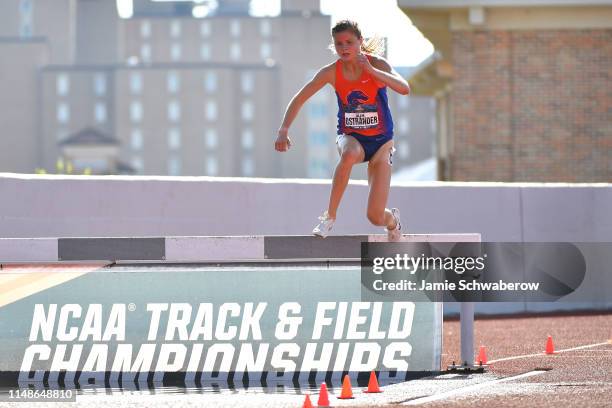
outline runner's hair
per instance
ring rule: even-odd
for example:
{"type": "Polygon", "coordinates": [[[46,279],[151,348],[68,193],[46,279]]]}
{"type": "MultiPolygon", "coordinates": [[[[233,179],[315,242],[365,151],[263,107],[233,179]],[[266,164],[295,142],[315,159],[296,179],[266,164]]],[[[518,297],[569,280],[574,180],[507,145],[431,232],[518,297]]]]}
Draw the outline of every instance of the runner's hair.
{"type": "MultiPolygon", "coordinates": [[[[361,46],[361,52],[368,54],[373,54],[381,56],[385,53],[385,42],[383,38],[376,36],[364,40],[361,46]]],[[[332,37],[336,34],[345,31],[351,32],[359,39],[363,39],[358,23],[351,20],[341,20],[335,24],[331,31],[332,37]]],[[[333,43],[328,47],[333,51],[335,51],[335,45],[333,43]]]]}

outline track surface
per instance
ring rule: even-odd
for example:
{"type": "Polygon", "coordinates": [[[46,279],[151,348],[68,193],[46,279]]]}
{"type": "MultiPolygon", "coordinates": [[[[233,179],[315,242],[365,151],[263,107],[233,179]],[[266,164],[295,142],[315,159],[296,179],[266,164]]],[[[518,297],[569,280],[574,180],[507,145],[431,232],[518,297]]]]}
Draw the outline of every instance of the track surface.
{"type": "MultiPolygon", "coordinates": [[[[612,313],[602,315],[556,316],[487,319],[475,320],[475,346],[486,345],[488,359],[492,362],[488,372],[498,377],[507,377],[531,371],[538,368],[551,369],[538,375],[493,386],[489,389],[463,395],[443,401],[426,404],[425,406],[467,406],[477,402],[493,406],[522,407],[526,406],[557,407],[561,403],[571,406],[612,407],[612,343],[612,313]],[[556,351],[562,351],[554,355],[543,354],[548,334],[552,336],[556,351]],[[594,347],[575,349],[573,348],[590,345],[594,347]],[[527,356],[522,358],[504,359],[517,356],[527,356]]],[[[459,349],[459,321],[445,322],[443,361],[448,365],[455,358],[454,351],[459,349]]]]}

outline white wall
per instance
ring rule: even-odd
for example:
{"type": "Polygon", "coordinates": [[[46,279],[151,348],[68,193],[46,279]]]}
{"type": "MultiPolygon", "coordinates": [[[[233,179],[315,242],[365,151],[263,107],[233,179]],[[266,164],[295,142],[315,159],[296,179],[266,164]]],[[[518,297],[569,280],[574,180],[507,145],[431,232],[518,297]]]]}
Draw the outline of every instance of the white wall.
{"type": "MultiPolygon", "coordinates": [[[[182,177],[66,176],[0,173],[0,237],[140,236],[309,234],[328,201],[330,182],[323,180],[300,180],[182,177]]],[[[401,208],[406,233],[481,233],[483,241],[567,241],[599,242],[612,240],[612,184],[545,184],[417,182],[393,185],[388,205],[401,208]]],[[[381,228],[370,225],[366,217],[368,187],[365,182],[351,182],[342,201],[335,229],[336,234],[354,234],[381,233],[381,228]]]]}
{"type": "MultiPolygon", "coordinates": [[[[240,235],[308,235],[327,205],[330,181],[188,177],[56,176],[0,174],[0,237],[98,237],[240,235]]],[[[405,233],[482,233],[482,241],[535,242],[612,242],[612,184],[556,184],[415,182],[393,185],[388,204],[401,208],[405,233]]],[[[352,182],[344,196],[335,228],[335,234],[358,234],[381,233],[383,229],[369,225],[365,214],[368,189],[365,182],[352,182]]],[[[491,313],[530,310],[551,310],[550,305],[541,303],[521,304],[488,304],[486,310],[491,313]]],[[[612,305],[601,304],[577,305],[576,308],[608,308],[612,305]]],[[[566,303],[552,307],[573,307],[566,303]]]]}

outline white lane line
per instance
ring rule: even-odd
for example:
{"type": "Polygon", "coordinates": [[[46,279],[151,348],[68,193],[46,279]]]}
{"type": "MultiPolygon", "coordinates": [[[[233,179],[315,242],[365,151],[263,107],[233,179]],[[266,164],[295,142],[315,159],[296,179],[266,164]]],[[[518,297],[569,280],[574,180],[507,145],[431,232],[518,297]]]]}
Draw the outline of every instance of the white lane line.
{"type": "Polygon", "coordinates": [[[537,370],[517,375],[484,382],[473,385],[452,390],[426,397],[419,398],[402,403],[401,405],[418,405],[449,398],[462,394],[467,393],[496,384],[537,375],[544,373],[545,371],[537,370]]]}
{"type": "MultiPolygon", "coordinates": [[[[540,353],[532,354],[516,356],[509,357],[492,360],[488,360],[487,364],[492,364],[497,362],[513,360],[530,357],[534,357],[546,355],[543,351],[540,353]]],[[[610,344],[609,342],[601,342],[603,343],[598,343],[571,348],[559,350],[555,350],[555,354],[565,352],[583,349],[591,348],[600,346],[610,344]]]]}

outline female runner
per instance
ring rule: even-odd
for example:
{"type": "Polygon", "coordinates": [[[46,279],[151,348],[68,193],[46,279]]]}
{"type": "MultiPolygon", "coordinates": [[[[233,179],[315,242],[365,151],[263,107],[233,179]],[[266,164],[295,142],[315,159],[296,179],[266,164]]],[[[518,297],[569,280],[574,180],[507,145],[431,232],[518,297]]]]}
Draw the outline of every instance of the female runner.
{"type": "Polygon", "coordinates": [[[369,191],[367,210],[367,217],[372,224],[385,227],[390,241],[397,241],[401,239],[400,211],[396,208],[386,209],[390,186],[393,148],[393,124],[387,97],[387,87],[403,95],[408,95],[410,91],[409,85],[388,63],[385,59],[375,54],[380,50],[380,41],[375,40],[365,43],[357,23],[345,19],[337,23],[332,29],[333,46],[338,57],[336,61],[321,68],[317,73],[291,100],[287,108],[275,142],[275,149],[280,152],[285,152],[290,148],[292,143],[289,137],[289,128],[303,104],[326,84],[330,84],[335,90],[338,102],[338,135],[336,142],[340,158],[334,173],[328,208],[319,219],[319,223],[313,230],[313,234],[325,238],[333,227],[340,202],[347,185],[353,165],[363,162],[369,162],[367,167],[369,191]]]}

